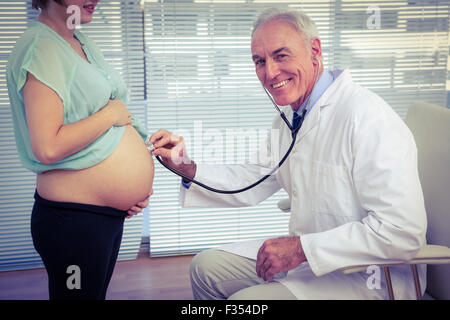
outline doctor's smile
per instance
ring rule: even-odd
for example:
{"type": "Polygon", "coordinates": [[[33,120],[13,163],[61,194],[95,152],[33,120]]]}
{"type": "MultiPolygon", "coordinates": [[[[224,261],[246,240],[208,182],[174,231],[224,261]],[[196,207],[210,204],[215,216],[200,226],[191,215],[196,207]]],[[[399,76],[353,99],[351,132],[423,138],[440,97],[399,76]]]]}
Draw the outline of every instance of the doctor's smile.
{"type": "Polygon", "coordinates": [[[281,87],[283,87],[291,81],[291,79],[287,79],[289,80],[285,80],[275,84],[272,84],[272,88],[277,89],[281,87]]]}

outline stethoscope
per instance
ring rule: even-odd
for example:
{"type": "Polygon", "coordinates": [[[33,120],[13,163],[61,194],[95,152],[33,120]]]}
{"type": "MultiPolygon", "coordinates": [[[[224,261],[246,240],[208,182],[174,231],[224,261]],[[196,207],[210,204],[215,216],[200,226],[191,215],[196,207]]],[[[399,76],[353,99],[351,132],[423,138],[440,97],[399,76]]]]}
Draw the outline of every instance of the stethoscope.
{"type": "MultiPolygon", "coordinates": [[[[264,181],[269,177],[275,173],[283,164],[290,154],[296,141],[297,135],[301,127],[306,113],[309,107],[310,100],[315,87],[317,83],[320,72],[321,66],[321,60],[314,57],[318,63],[319,67],[316,74],[314,86],[309,96],[307,101],[303,112],[303,116],[300,120],[299,124],[294,128],[293,126],[286,117],[284,113],[275,102],[274,100],[265,87],[263,85],[263,88],[267,95],[285,123],[290,130],[292,134],[292,141],[287,151],[283,157],[278,164],[268,174],[264,176],[254,183],[246,187],[240,189],[234,190],[222,190],[211,187],[200,182],[192,178],[188,177],[165,164],[159,156],[155,155],[155,157],[161,165],[175,174],[190,182],[194,183],[206,189],[216,193],[227,194],[231,194],[240,193],[250,189],[258,185],[264,181]]],[[[152,153],[154,148],[153,144],[149,140],[149,136],[146,142],[148,150],[152,153]]]]}

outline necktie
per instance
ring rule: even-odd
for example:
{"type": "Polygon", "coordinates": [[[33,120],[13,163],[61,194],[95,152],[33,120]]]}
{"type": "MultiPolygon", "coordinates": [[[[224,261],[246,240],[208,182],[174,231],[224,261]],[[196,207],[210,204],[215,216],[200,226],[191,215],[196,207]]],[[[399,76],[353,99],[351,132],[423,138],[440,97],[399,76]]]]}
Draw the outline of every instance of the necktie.
{"type": "Polygon", "coordinates": [[[307,110],[304,107],[304,109],[300,115],[296,112],[293,113],[293,119],[292,123],[293,129],[292,136],[294,136],[294,131],[298,131],[297,132],[299,131],[301,127],[307,110]],[[297,129],[298,127],[298,130],[297,129]]]}

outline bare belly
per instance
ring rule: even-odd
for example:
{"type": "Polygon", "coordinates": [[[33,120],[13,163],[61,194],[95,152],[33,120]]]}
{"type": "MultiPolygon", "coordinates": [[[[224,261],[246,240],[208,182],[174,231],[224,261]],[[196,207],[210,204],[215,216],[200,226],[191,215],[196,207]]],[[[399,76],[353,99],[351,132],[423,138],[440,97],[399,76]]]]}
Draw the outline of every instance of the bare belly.
{"type": "Polygon", "coordinates": [[[121,141],[113,153],[99,164],[82,170],[51,170],[37,176],[37,190],[41,197],[50,200],[56,201],[81,203],[112,207],[123,210],[127,210],[142,200],[146,199],[152,187],[154,172],[154,165],[153,160],[140,136],[132,126],[127,126],[121,141]]]}

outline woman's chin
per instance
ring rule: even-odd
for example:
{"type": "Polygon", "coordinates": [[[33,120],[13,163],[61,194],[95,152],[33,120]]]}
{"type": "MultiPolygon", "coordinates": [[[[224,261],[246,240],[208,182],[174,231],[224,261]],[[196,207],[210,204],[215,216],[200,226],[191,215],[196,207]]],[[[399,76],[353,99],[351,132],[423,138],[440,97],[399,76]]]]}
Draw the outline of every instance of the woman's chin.
{"type": "Polygon", "coordinates": [[[90,23],[91,21],[92,23],[92,16],[90,15],[91,16],[82,17],[80,23],[81,25],[90,23]]]}

